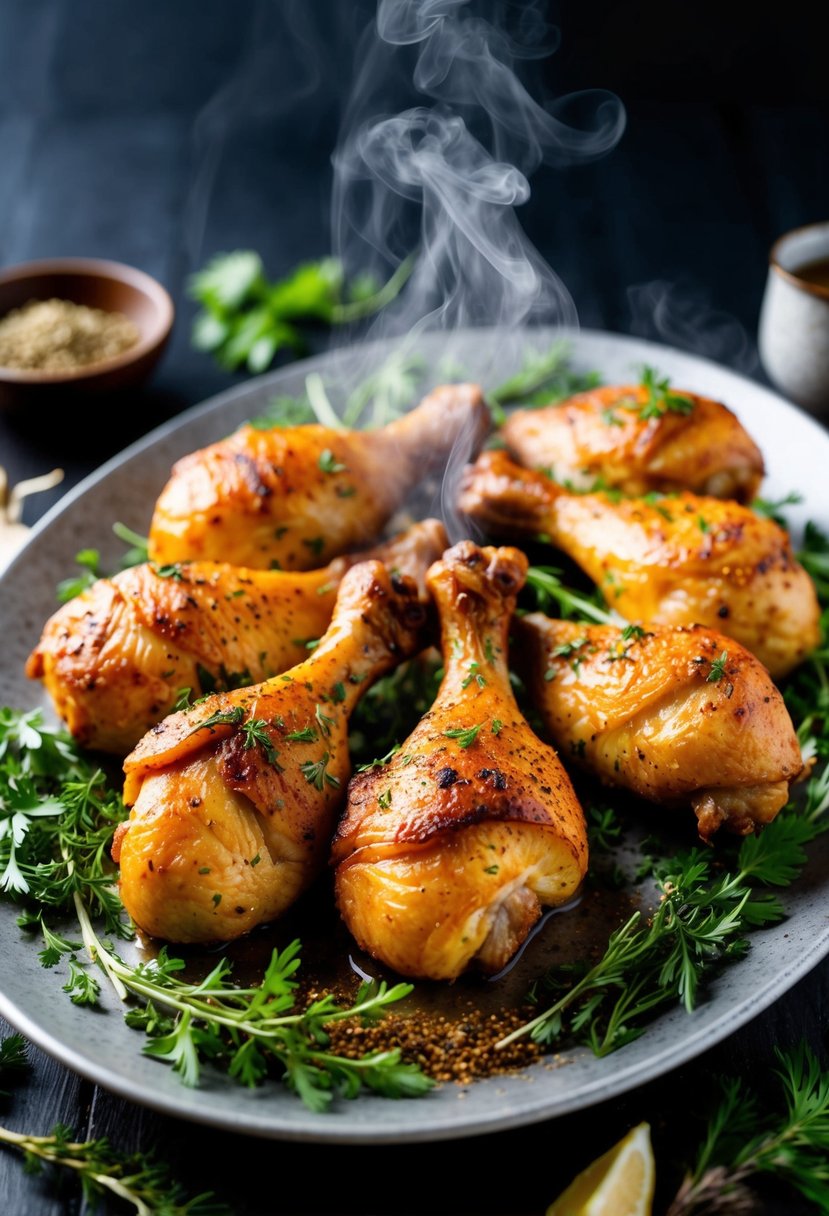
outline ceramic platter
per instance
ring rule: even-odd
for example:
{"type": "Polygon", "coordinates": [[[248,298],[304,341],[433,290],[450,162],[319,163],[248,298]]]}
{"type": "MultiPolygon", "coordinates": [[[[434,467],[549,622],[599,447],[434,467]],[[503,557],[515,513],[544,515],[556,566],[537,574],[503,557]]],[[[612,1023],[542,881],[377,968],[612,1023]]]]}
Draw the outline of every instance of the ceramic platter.
{"type": "MultiPolygon", "coordinates": [[[[313,1115],[277,1082],[247,1091],[208,1069],[198,1089],[186,1089],[170,1069],[141,1055],[142,1036],[125,1025],[116,1001],[105,992],[106,1010],[99,1014],[74,1006],[60,991],[61,975],[41,969],[33,943],[16,927],[14,907],[0,903],[0,1012],[36,1043],[71,1068],[122,1096],[174,1115],[267,1137],[339,1142],[425,1141],[493,1131],[562,1115],[626,1091],[684,1063],[754,1018],[829,953],[829,837],[813,846],[809,867],[784,897],[789,914],[786,922],[755,934],[746,958],[726,970],[713,984],[709,999],[691,1016],[676,1008],[658,1018],[638,1040],[603,1060],[581,1049],[565,1053],[562,1064],[536,1063],[523,1074],[476,1081],[464,1091],[449,1083],[422,1099],[396,1102],[372,1097],[337,1103],[329,1114],[313,1115]]],[[[172,420],[105,465],[65,497],[37,526],[27,546],[0,581],[0,703],[28,709],[42,702],[41,687],[23,677],[23,663],[55,605],[55,581],[71,572],[73,554],[82,547],[97,547],[112,566],[121,550],[109,527],[117,519],[145,533],[154,501],[177,457],[226,435],[242,421],[261,413],[276,394],[301,394],[307,373],[317,371],[334,386],[374,371],[389,352],[381,343],[308,361],[243,384],[172,420]]],[[[667,348],[611,334],[585,332],[568,335],[574,370],[597,370],[606,383],[635,381],[643,363],[655,367],[679,388],[711,395],[731,406],[758,442],[769,467],[764,493],[773,499],[799,489],[805,502],[790,513],[795,530],[809,517],[829,529],[829,435],[814,421],[771,392],[719,365],[667,348]]],[[[455,335],[450,354],[466,376],[494,386],[518,367],[522,346],[547,347],[557,335],[540,329],[506,338],[501,332],[478,330],[455,335]]],[[[436,334],[421,340],[426,388],[446,375],[446,339],[436,334]]],[[[558,933],[559,918],[552,918],[543,932],[558,933]]]]}

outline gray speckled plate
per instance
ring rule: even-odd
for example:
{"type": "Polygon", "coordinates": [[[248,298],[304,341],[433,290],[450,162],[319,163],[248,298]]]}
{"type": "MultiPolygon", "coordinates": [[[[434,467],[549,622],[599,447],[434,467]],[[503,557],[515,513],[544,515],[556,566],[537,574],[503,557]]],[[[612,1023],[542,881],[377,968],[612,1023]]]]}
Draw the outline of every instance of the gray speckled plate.
{"type": "MultiPolygon", "coordinates": [[[[73,1006],[61,993],[58,973],[40,968],[34,947],[17,928],[13,906],[0,904],[0,1012],[42,1048],[92,1080],[131,1099],[183,1117],[268,1137],[350,1142],[423,1141],[492,1131],[561,1115],[628,1090],[694,1057],[765,1009],[829,952],[829,838],[816,843],[808,869],[785,897],[789,919],[754,936],[749,954],[715,981],[710,1000],[690,1016],[678,1009],[661,1016],[640,1039],[604,1060],[580,1050],[564,1054],[563,1067],[540,1063],[522,1075],[477,1081],[465,1091],[448,1084],[421,1100],[396,1102],[370,1097],[340,1103],[327,1115],[312,1115],[276,1082],[250,1092],[207,1070],[199,1090],[185,1089],[171,1070],[140,1055],[141,1036],[128,1029],[109,994],[101,1014],[73,1006]]],[[[0,679],[0,703],[27,708],[43,703],[40,686],[24,679],[23,663],[55,606],[54,583],[70,571],[76,550],[95,545],[113,564],[119,551],[109,526],[116,519],[145,532],[154,500],[177,457],[229,433],[239,422],[262,411],[275,393],[301,393],[305,374],[315,369],[335,379],[375,368],[387,351],[376,346],[318,358],[248,382],[171,421],[104,466],[68,495],[36,528],[27,546],[0,581],[0,635],[4,641],[0,679]]],[[[706,393],[730,404],[760,443],[769,466],[765,492],[775,498],[797,487],[806,501],[790,513],[796,527],[810,516],[829,529],[829,436],[817,423],[772,393],[714,363],[663,347],[606,333],[571,334],[574,367],[599,370],[607,382],[629,381],[644,362],[653,365],[684,389],[706,393]]],[[[498,331],[470,331],[455,337],[451,353],[473,377],[494,384],[514,369],[526,332],[510,344],[498,331]]],[[[420,345],[438,381],[447,341],[439,335],[423,339],[420,345]]],[[[556,335],[534,330],[532,340],[541,348],[556,335]]]]}

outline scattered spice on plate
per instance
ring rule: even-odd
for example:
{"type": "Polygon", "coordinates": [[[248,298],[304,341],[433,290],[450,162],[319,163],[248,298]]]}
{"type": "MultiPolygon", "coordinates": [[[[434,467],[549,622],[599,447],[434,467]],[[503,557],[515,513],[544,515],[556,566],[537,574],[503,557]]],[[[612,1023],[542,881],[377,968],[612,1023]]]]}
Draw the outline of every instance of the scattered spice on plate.
{"type": "Polygon", "coordinates": [[[526,1020],[527,1010],[502,1010],[497,1013],[486,1013],[470,1004],[469,1012],[457,1019],[440,1013],[418,1012],[410,1014],[387,1013],[381,1021],[368,1025],[355,1024],[346,1020],[328,1025],[327,1030],[331,1037],[331,1050],[346,1057],[359,1058],[369,1052],[399,1049],[404,1060],[418,1064],[427,1075],[440,1082],[454,1081],[466,1084],[476,1078],[511,1073],[522,1070],[542,1057],[542,1047],[528,1038],[517,1040],[500,1050],[496,1044],[526,1020]]]}
{"type": "Polygon", "coordinates": [[[0,318],[0,367],[51,372],[71,371],[116,357],[136,344],[141,336],[137,327],[126,315],[77,304],[67,300],[54,298],[45,301],[32,300],[0,318]]]}

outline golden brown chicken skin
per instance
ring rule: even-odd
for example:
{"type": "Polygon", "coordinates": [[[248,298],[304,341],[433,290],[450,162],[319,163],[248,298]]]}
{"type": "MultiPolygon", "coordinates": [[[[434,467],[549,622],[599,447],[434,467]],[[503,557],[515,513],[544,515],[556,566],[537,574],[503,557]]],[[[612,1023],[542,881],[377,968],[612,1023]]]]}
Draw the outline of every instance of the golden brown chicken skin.
{"type": "Polygon", "coordinates": [[[246,425],[230,437],[179,460],[157,503],[150,528],[149,556],[161,564],[198,559],[225,561],[253,568],[311,569],[349,550],[372,542],[412,489],[429,473],[442,469],[457,444],[459,458],[478,451],[491,423],[479,386],[459,384],[436,388],[413,412],[375,431],[335,430],[316,425],[260,430],[246,425]]]}
{"type": "Polygon", "coordinates": [[[132,813],[117,835],[112,855],[120,862],[120,891],[125,908],[138,926],[150,935],[176,942],[231,940],[280,915],[325,867],[330,840],[349,780],[348,718],[360,696],[377,677],[422,647],[425,610],[412,580],[391,573],[377,561],[354,566],[342,580],[332,622],[314,654],[285,674],[254,687],[210,696],[202,704],[170,716],[148,733],[125,763],[124,798],[132,813]]]}
{"type": "Polygon", "coordinates": [[[737,503],[685,493],[621,501],[605,493],[574,494],[540,474],[515,465],[504,452],[486,452],[464,474],[459,501],[460,509],[495,534],[541,536],[566,553],[599,585],[609,605],[628,620],[669,625],[705,624],[737,640],[761,660],[775,678],[784,676],[809,654],[820,641],[819,608],[812,580],[795,559],[788,534],[773,521],[761,517],[737,503]]]}
{"type": "Polygon", "coordinates": [[[447,545],[445,530],[437,520],[426,520],[371,551],[337,559],[320,570],[305,572],[261,571],[208,562],[179,563],[166,568],[147,563],[98,582],[64,606],[49,621],[26,666],[28,676],[43,680],[57,711],[77,740],[84,745],[124,756],[154,724],[171,711],[181,690],[190,689],[194,700],[209,691],[259,683],[307,658],[307,643],[320,637],[330,622],[338,587],[347,568],[371,557],[411,576],[422,588],[426,571],[447,545]]]}
{"type": "Polygon", "coordinates": [[[528,563],[515,548],[483,549],[465,541],[447,552],[429,571],[428,582],[439,611],[446,672],[434,705],[389,763],[377,765],[355,776],[349,786],[347,808],[333,845],[337,900],[346,924],[362,947],[403,975],[451,980],[473,964],[493,973],[501,968],[521,945],[544,906],[562,904],[577,891],[587,868],[587,843],[583,814],[569,779],[555,752],[532,732],[515,703],[507,667],[507,632],[528,563]]]}
{"type": "Polygon", "coordinates": [[[520,674],[555,746],[611,787],[618,787],[670,809],[691,805],[697,816],[700,835],[706,840],[721,826],[742,836],[771,821],[788,800],[790,783],[800,775],[803,763],[794,727],[782,698],[762,664],[743,647],[718,632],[700,627],[684,628],[599,626],[556,620],[535,612],[514,622],[514,652],[520,674]]]}
{"type": "Polygon", "coordinates": [[[762,453],[733,413],[724,405],[712,399],[674,389],[671,396],[683,404],[681,410],[653,407],[651,390],[645,384],[600,387],[546,408],[516,411],[508,419],[502,431],[509,454],[526,467],[549,469],[558,482],[589,490],[598,478],[605,487],[641,496],[651,491],[689,490],[702,495],[750,502],[758,491],[764,472],[762,453]]]}

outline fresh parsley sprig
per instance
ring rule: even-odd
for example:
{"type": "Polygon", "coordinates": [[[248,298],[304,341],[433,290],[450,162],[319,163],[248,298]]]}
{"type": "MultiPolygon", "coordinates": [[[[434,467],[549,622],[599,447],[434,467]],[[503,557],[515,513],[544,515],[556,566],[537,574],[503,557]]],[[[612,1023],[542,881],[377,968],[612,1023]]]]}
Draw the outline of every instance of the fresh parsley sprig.
{"type": "Polygon", "coordinates": [[[109,788],[104,773],[82,756],[73,740],[63,731],[46,728],[39,710],[23,713],[4,708],[0,712],[0,890],[19,901],[64,912],[72,909],[76,896],[105,920],[107,932],[124,936],[130,933],[122,918],[122,907],[114,886],[115,876],[108,854],[116,826],[127,816],[121,798],[109,788]]]}
{"type": "MultiPolygon", "coordinates": [[[[80,572],[59,582],[56,591],[57,600],[61,603],[65,603],[79,595],[99,579],[107,576],[101,567],[101,555],[99,549],[87,548],[79,551],[75,556],[75,562],[80,568],[80,572]]],[[[111,527],[115,535],[129,546],[123,554],[118,563],[118,571],[148,561],[148,540],[121,523],[117,522],[111,527]]]]}
{"type": "Polygon", "coordinates": [[[244,365],[254,374],[265,370],[279,351],[286,348],[296,353],[306,348],[302,325],[311,322],[339,325],[355,322],[382,309],[395,298],[412,272],[413,257],[404,260],[384,285],[365,275],[357,276],[346,286],[344,265],[333,257],[302,264],[280,280],[268,280],[260,256],[252,251],[239,251],[215,256],[203,269],[190,277],[189,293],[202,306],[193,323],[192,342],[197,349],[212,353],[219,364],[231,371],[244,365]]]}
{"type": "MultiPolygon", "coordinates": [[[[5,1086],[10,1080],[14,1081],[29,1068],[27,1043],[21,1034],[13,1034],[0,1039],[0,1086],[5,1086]]],[[[4,1098],[9,1096],[9,1090],[0,1087],[0,1097],[4,1098]]]]}
{"type": "Polygon", "coordinates": [[[829,1071],[823,1069],[805,1044],[791,1053],[775,1050],[780,1066],[777,1073],[783,1089],[784,1114],[761,1113],[757,1099],[740,1079],[728,1079],[722,1086],[722,1099],[710,1120],[693,1169],[689,1171],[668,1210],[667,1216],[699,1216],[716,1212],[724,1216],[750,1210],[751,1195],[745,1184],[759,1174],[771,1175],[799,1191],[822,1212],[829,1211],[829,1071]]]}
{"type": "Polygon", "coordinates": [[[341,1006],[330,993],[297,1010],[300,943],[297,939],[282,951],[274,950],[260,985],[241,987],[230,982],[231,966],[223,957],[206,978],[194,983],[180,977],[186,963],[162,949],[156,959],[134,966],[127,964],[97,935],[88,918],[81,915],[81,927],[88,954],[125,997],[137,998],[143,1003],[125,1014],[128,1025],[146,1033],[145,1054],[171,1065],[186,1085],[197,1085],[204,1061],[225,1069],[232,1078],[247,1087],[260,1084],[275,1066],[285,1082],[314,1112],[326,1111],[335,1097],[355,1098],[365,1087],[390,1098],[421,1096],[433,1086],[417,1065],[404,1062],[398,1049],[371,1053],[354,1059],[331,1053],[327,1026],[351,1017],[363,1022],[375,1020],[412,991],[412,984],[363,983],[351,1005],[341,1006]]]}
{"type": "Polygon", "coordinates": [[[672,392],[670,388],[670,380],[666,377],[660,378],[654,368],[644,366],[641,375],[641,386],[647,390],[647,399],[639,408],[639,415],[642,420],[658,419],[669,413],[688,415],[693,412],[694,402],[689,396],[672,392]]]}

